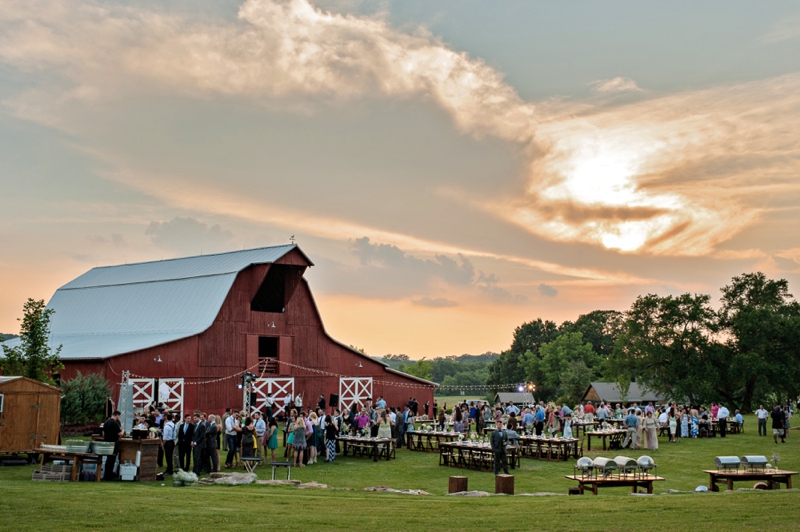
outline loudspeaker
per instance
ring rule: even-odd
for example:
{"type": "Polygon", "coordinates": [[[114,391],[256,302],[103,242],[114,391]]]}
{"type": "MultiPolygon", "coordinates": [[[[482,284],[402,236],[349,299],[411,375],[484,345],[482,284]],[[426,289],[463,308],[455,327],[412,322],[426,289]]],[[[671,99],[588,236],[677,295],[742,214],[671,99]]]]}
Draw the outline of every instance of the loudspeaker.
{"type": "Polygon", "coordinates": [[[258,396],[257,392],[251,392],[250,395],[250,401],[251,407],[254,407],[256,403],[258,396]]]}
{"type": "Polygon", "coordinates": [[[331,408],[335,408],[339,406],[339,395],[337,394],[330,394],[329,401],[329,405],[331,408]]]}

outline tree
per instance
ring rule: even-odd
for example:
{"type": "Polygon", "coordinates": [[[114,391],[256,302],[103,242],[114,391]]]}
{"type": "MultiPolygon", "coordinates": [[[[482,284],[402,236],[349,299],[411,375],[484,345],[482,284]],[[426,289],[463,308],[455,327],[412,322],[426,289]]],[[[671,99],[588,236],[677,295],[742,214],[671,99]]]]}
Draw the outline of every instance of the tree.
{"type": "Polygon", "coordinates": [[[431,362],[424,358],[416,362],[404,364],[400,367],[400,371],[412,375],[428,380],[431,380],[431,362]]]}
{"type": "Polygon", "coordinates": [[[777,281],[769,279],[760,272],[733,277],[731,284],[722,288],[720,324],[725,334],[728,351],[724,368],[728,377],[738,384],[741,395],[741,410],[749,412],[759,388],[775,393],[777,400],[789,396],[794,397],[798,390],[800,355],[797,350],[800,325],[800,307],[788,290],[788,282],[783,279],[777,281]]]}
{"type": "Polygon", "coordinates": [[[111,388],[107,380],[99,374],[82,375],[79,371],[74,379],[62,383],[61,388],[63,396],[61,406],[61,419],[66,424],[86,424],[90,422],[101,422],[105,411],[106,400],[111,395],[111,388]]]}
{"type": "Polygon", "coordinates": [[[510,350],[501,353],[500,357],[489,366],[489,376],[486,382],[488,385],[501,384],[520,383],[526,381],[526,373],[522,358],[529,352],[538,357],[540,348],[543,344],[553,341],[558,335],[558,328],[555,322],[539,319],[522,324],[515,329],[510,350]]]}
{"type": "Polygon", "coordinates": [[[54,351],[49,347],[50,325],[50,319],[55,310],[47,309],[43,300],[34,300],[29,298],[23,307],[23,316],[20,329],[20,345],[12,347],[3,344],[4,359],[0,360],[0,365],[5,375],[20,375],[51,384],[56,384],[52,376],[63,368],[59,357],[61,345],[54,351]]]}
{"type": "Polygon", "coordinates": [[[717,330],[716,314],[709,304],[710,296],[686,294],[675,296],[660,297],[653,294],[638,297],[627,314],[622,335],[617,339],[611,371],[618,382],[634,377],[652,389],[674,398],[681,399],[685,398],[694,404],[708,400],[715,400],[720,395],[730,394],[731,389],[721,377],[719,370],[721,351],[712,339],[717,330]]]}
{"type": "Polygon", "coordinates": [[[610,310],[596,310],[582,315],[574,322],[564,321],[558,329],[562,332],[580,332],[583,336],[583,340],[591,344],[593,349],[602,359],[606,359],[612,355],[617,337],[622,333],[625,316],[621,312],[610,310]]]}
{"type": "Polygon", "coordinates": [[[541,398],[554,399],[558,396],[577,402],[588,387],[591,380],[599,370],[601,358],[592,348],[591,344],[583,341],[582,332],[567,332],[560,335],[552,342],[542,345],[538,357],[529,351],[524,358],[524,363],[529,380],[535,381],[534,377],[538,378],[537,391],[541,398]]]}

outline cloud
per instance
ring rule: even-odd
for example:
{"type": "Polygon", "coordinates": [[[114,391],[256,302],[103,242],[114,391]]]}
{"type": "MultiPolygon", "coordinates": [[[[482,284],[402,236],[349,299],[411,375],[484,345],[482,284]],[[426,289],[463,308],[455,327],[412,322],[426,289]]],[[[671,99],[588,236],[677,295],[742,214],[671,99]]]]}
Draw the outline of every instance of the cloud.
{"type": "Polygon", "coordinates": [[[353,250],[362,265],[374,267],[389,271],[403,270],[416,271],[421,275],[438,277],[451,285],[467,285],[471,283],[475,274],[475,269],[471,262],[462,255],[458,255],[459,262],[443,254],[436,254],[434,259],[420,259],[406,253],[396,246],[387,244],[373,244],[367,236],[355,240],[353,244],[353,250]]]}
{"type": "Polygon", "coordinates": [[[241,5],[236,21],[213,21],[100,2],[45,2],[8,0],[0,19],[0,60],[26,71],[45,70],[60,74],[63,84],[57,96],[44,90],[36,104],[25,98],[7,101],[12,108],[41,121],[54,101],[67,105],[80,98],[95,100],[153,82],[169,90],[202,98],[210,94],[289,99],[316,97],[327,99],[348,99],[366,96],[400,97],[418,96],[430,98],[449,113],[461,130],[479,135],[488,134],[525,143],[532,139],[534,106],[523,102],[514,89],[503,82],[502,75],[481,61],[449,48],[421,27],[412,34],[400,32],[379,16],[358,16],[323,12],[304,0],[247,0],[241,5]]]}
{"type": "MultiPolygon", "coordinates": [[[[368,16],[321,11],[306,0],[245,0],[234,19],[210,18],[102,2],[7,0],[0,12],[0,61],[35,79],[3,102],[19,116],[70,130],[68,115],[95,103],[144,92],[205,99],[236,97],[260,104],[311,110],[317,105],[366,98],[416,99],[432,102],[448,113],[459,130],[479,137],[489,135],[520,145],[528,163],[527,187],[506,197],[480,198],[475,205],[549,240],[584,243],[625,253],[689,256],[713,255],[718,245],[759,220],[764,203],[752,199],[783,189],[797,192],[800,149],[795,129],[800,115],[800,77],[793,75],[740,85],[661,96],[616,106],[544,102],[537,105],[523,101],[498,71],[465,53],[453,50],[424,28],[399,31],[380,14],[368,16]]],[[[640,92],[633,80],[620,77],[593,83],[598,93],[640,92]]]]}
{"type": "Polygon", "coordinates": [[[229,230],[224,230],[217,224],[210,226],[193,218],[185,218],[178,217],[166,222],[152,221],[146,229],[144,234],[150,236],[152,243],[160,248],[183,254],[193,254],[210,253],[229,250],[234,243],[234,236],[229,230]]]}
{"type": "Polygon", "coordinates": [[[475,285],[482,291],[497,300],[506,301],[512,301],[520,303],[527,301],[527,296],[520,294],[514,295],[507,290],[499,286],[500,279],[494,274],[484,274],[484,272],[479,272],[478,278],[475,285]]]}
{"type": "Polygon", "coordinates": [[[412,304],[417,306],[421,306],[433,308],[442,308],[458,306],[458,303],[455,301],[440,297],[432,299],[432,298],[425,296],[418,299],[412,300],[412,304]]]}
{"type": "Polygon", "coordinates": [[[545,153],[531,162],[531,179],[526,195],[501,201],[483,202],[483,206],[537,234],[556,240],[585,242],[628,253],[687,256],[711,255],[717,246],[758,220],[771,195],[798,194],[800,186],[795,176],[800,172],[800,139],[793,130],[800,117],[800,75],[789,75],[757,82],[668,95],[609,108],[582,108],[579,114],[542,124],[537,132],[545,153]]]}
{"type": "Polygon", "coordinates": [[[558,294],[558,290],[553,287],[543,283],[538,285],[538,290],[541,295],[546,297],[553,298],[558,294]]]}
{"type": "Polygon", "coordinates": [[[611,92],[642,91],[642,89],[637,85],[635,81],[629,78],[621,77],[615,77],[615,78],[603,80],[597,80],[590,83],[590,84],[596,92],[606,93],[611,92]]]}

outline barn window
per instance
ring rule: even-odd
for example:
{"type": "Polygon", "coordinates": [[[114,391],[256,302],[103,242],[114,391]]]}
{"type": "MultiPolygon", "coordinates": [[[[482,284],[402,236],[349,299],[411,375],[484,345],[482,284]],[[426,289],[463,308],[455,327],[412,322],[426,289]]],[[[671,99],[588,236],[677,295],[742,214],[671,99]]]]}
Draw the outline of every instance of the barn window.
{"type": "Polygon", "coordinates": [[[3,411],[4,399],[4,395],[2,394],[0,394],[0,413],[4,412],[3,411]]]}
{"type": "Polygon", "coordinates": [[[282,313],[285,311],[287,275],[290,273],[287,267],[280,265],[272,265],[269,270],[263,282],[251,303],[251,310],[261,312],[282,313]]]}
{"type": "Polygon", "coordinates": [[[259,337],[258,348],[258,354],[259,358],[268,357],[278,357],[278,337],[259,337]]]}

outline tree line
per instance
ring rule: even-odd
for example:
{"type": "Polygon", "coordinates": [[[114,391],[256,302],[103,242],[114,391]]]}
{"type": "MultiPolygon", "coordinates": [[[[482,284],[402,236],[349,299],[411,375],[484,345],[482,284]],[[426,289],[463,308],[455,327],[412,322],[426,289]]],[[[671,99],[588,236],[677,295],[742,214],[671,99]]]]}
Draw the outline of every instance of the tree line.
{"type": "Polygon", "coordinates": [[[787,280],[773,280],[758,272],[734,277],[729,285],[722,287],[718,308],[711,305],[711,295],[689,293],[665,296],[650,294],[639,296],[627,311],[597,310],[561,324],[539,318],[516,327],[510,348],[488,367],[487,385],[532,381],[537,385],[537,399],[574,403],[579,401],[593,380],[617,382],[624,391],[633,380],[667,397],[696,404],[720,401],[749,413],[754,406],[797,396],[800,388],[800,305],[789,292],[787,280]]]}

